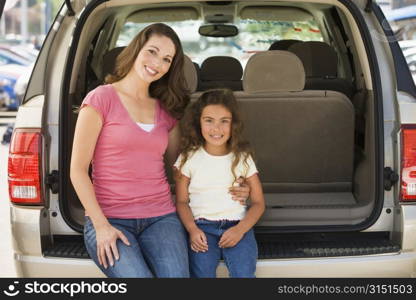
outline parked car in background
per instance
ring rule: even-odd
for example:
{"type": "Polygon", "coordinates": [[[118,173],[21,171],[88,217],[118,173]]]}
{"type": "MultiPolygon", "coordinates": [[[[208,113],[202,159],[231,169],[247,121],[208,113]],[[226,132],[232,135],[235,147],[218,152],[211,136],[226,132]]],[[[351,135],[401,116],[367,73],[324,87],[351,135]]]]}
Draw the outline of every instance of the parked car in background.
{"type": "Polygon", "coordinates": [[[29,65],[33,60],[28,59],[16,53],[15,53],[8,49],[0,47],[0,65],[12,64],[23,65],[29,65]]]}
{"type": "Polygon", "coordinates": [[[404,55],[410,70],[412,74],[412,76],[415,82],[416,82],[416,47],[412,47],[405,50],[403,52],[404,55]]]}
{"type": "Polygon", "coordinates": [[[386,13],[386,18],[389,22],[393,28],[395,35],[401,39],[409,40],[416,39],[416,5],[408,5],[406,6],[390,10],[386,13]]]}
{"type": "Polygon", "coordinates": [[[398,42],[400,47],[402,50],[403,51],[404,51],[410,48],[416,48],[416,40],[402,40],[398,42]]]}
{"type": "Polygon", "coordinates": [[[1,44],[0,45],[0,49],[4,49],[9,51],[21,57],[29,62],[33,62],[36,60],[38,53],[39,55],[39,50],[35,49],[33,45],[31,44],[8,45],[1,44]]]}
{"type": "Polygon", "coordinates": [[[18,99],[14,90],[15,85],[19,77],[26,72],[26,70],[31,66],[27,66],[15,64],[7,64],[5,65],[0,65],[0,105],[2,105],[3,110],[17,110],[20,103],[19,99],[18,99]]]}
{"type": "Polygon", "coordinates": [[[34,62],[36,59],[39,51],[35,49],[32,45],[28,44],[17,45],[13,44],[10,45],[1,43],[0,46],[0,108],[8,110],[16,110],[21,102],[23,96],[27,85],[34,62]],[[16,81],[18,83],[18,87],[16,90],[15,88],[16,81]],[[24,77],[19,81],[18,79],[22,76],[24,77]]]}
{"type": "Polygon", "coordinates": [[[17,79],[14,86],[14,92],[18,105],[23,102],[22,101],[32,72],[34,65],[34,63],[30,64],[32,65],[27,66],[23,72],[17,79]]]}
{"type": "Polygon", "coordinates": [[[1,111],[9,109],[7,107],[7,105],[10,101],[10,94],[9,96],[10,91],[10,87],[12,83],[10,79],[0,75],[0,109],[1,111]]]}

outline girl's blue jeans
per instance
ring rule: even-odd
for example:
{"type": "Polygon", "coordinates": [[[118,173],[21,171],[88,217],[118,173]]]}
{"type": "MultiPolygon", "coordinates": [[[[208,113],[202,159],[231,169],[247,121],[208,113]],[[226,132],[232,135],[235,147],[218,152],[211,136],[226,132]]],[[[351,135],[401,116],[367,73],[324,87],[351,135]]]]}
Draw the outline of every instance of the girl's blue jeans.
{"type": "Polygon", "coordinates": [[[133,277],[138,278],[161,277],[189,277],[188,249],[186,233],[176,213],[176,212],[165,215],[156,217],[139,219],[126,219],[108,218],[110,224],[122,232],[130,242],[130,246],[126,245],[119,239],[117,241],[117,246],[119,253],[119,260],[114,260],[114,266],[108,265],[107,270],[98,263],[96,239],[96,235],[94,227],[89,217],[85,217],[86,221],[84,227],[84,239],[87,250],[90,256],[96,264],[107,277],[133,277]]]}
{"type": "Polygon", "coordinates": [[[256,240],[252,229],[245,234],[238,244],[233,247],[227,248],[220,248],[218,244],[223,233],[232,226],[236,225],[240,221],[212,221],[200,219],[195,221],[197,225],[205,234],[208,242],[208,251],[204,252],[196,252],[189,248],[189,258],[191,277],[204,278],[215,278],[217,266],[222,258],[228,269],[230,277],[239,278],[254,278],[258,253],[256,240]]]}

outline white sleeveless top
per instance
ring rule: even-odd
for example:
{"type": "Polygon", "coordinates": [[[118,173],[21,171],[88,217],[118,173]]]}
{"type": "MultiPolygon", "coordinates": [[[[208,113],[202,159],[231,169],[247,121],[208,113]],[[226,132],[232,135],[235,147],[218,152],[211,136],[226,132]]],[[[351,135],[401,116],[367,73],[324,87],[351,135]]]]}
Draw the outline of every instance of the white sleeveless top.
{"type": "Polygon", "coordinates": [[[149,132],[154,128],[154,124],[146,124],[138,122],[135,123],[139,124],[137,125],[147,132],[149,132]]]}

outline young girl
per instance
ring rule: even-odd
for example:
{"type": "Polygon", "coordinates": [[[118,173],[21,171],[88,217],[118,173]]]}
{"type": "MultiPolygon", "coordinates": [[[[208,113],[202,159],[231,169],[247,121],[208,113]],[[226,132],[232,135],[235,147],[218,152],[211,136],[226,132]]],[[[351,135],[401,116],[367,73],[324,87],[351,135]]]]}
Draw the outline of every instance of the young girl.
{"type": "Polygon", "coordinates": [[[242,122],[239,116],[237,104],[232,91],[224,89],[206,91],[190,108],[185,115],[182,124],[182,149],[181,154],[175,164],[176,170],[176,205],[178,214],[189,234],[190,244],[190,269],[192,277],[216,277],[216,270],[220,259],[223,258],[228,268],[230,277],[255,277],[257,254],[257,246],[252,228],[263,213],[265,208],[263,193],[257,170],[250,153],[248,143],[242,140],[242,122]],[[245,205],[233,200],[228,192],[229,188],[236,184],[238,177],[244,177],[250,188],[251,205],[247,212],[245,205]]]}

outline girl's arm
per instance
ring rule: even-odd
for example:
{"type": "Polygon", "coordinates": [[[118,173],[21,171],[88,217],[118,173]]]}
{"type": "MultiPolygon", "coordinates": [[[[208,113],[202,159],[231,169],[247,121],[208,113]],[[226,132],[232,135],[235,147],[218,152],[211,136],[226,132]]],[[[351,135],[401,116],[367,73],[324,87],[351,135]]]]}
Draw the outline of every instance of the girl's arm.
{"type": "Polygon", "coordinates": [[[218,245],[223,248],[235,246],[241,239],[245,233],[251,229],[257,222],[264,212],[265,208],[264,194],[263,196],[262,186],[258,174],[255,174],[246,179],[246,181],[250,188],[250,195],[251,203],[250,207],[247,212],[245,217],[236,225],[227,230],[222,236],[218,245]]]}
{"type": "Polygon", "coordinates": [[[179,126],[179,122],[177,122],[177,123],[169,132],[168,141],[168,145],[165,154],[165,159],[166,167],[171,169],[173,165],[177,158],[179,154],[180,134],[179,126]]]}
{"type": "Polygon", "coordinates": [[[119,231],[110,225],[107,219],[104,215],[97,201],[93,185],[88,173],[90,163],[92,159],[98,137],[102,127],[102,120],[98,112],[90,106],[85,106],[79,113],[75,131],[73,145],[70,169],[70,178],[77,194],[83,206],[91,220],[96,231],[97,239],[97,255],[100,263],[107,269],[107,256],[110,264],[113,265],[113,254],[117,260],[119,256],[115,242],[119,237],[124,243],[128,244],[127,238],[119,231]]]}
{"type": "Polygon", "coordinates": [[[189,195],[188,190],[190,179],[186,176],[182,175],[178,169],[174,168],[176,184],[175,186],[176,192],[176,206],[178,214],[184,226],[190,235],[191,249],[197,252],[204,252],[208,250],[208,246],[206,238],[204,232],[199,229],[195,223],[193,215],[191,210],[189,206],[189,195]]]}

